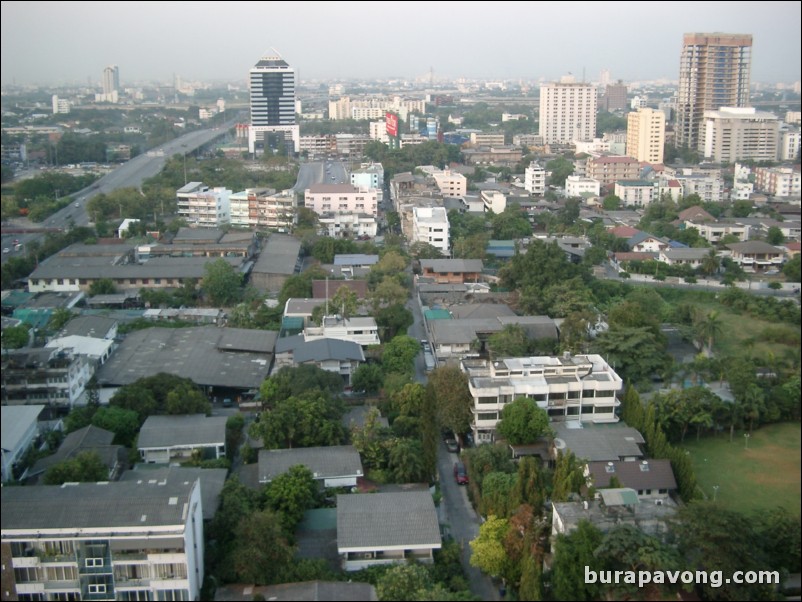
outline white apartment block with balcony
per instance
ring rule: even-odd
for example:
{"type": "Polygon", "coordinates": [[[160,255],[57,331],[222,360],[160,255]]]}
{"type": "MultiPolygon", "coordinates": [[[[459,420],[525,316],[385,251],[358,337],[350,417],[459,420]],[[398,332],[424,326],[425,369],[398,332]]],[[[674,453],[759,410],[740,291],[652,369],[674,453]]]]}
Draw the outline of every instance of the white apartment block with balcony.
{"type": "Polygon", "coordinates": [[[297,218],[297,200],[294,191],[290,189],[276,193],[273,189],[265,188],[261,189],[248,189],[230,195],[230,222],[232,226],[240,227],[265,228],[274,229],[280,231],[290,231],[297,218]]]}
{"type": "Polygon", "coordinates": [[[535,162],[533,162],[525,170],[524,190],[531,195],[536,195],[541,196],[545,194],[546,188],[546,172],[544,168],[535,162]]]}
{"type": "Polygon", "coordinates": [[[46,486],[2,488],[3,599],[42,600],[198,600],[204,575],[204,537],[200,481],[158,481],[143,477],[140,481],[89,483],[69,483],[59,486],[46,486]]]}
{"type": "Polygon", "coordinates": [[[596,179],[572,175],[566,178],[565,185],[565,193],[567,198],[594,196],[600,196],[600,191],[601,183],[596,179]]]}
{"type": "Polygon", "coordinates": [[[357,188],[364,189],[375,189],[378,193],[378,201],[381,202],[383,198],[384,182],[384,169],[381,163],[362,163],[359,168],[353,170],[350,175],[351,185],[357,188]]]}
{"type": "Polygon", "coordinates": [[[371,139],[387,144],[390,142],[390,137],[386,130],[386,121],[382,119],[378,121],[371,121],[369,125],[369,135],[371,139]]]}
{"type": "Polygon", "coordinates": [[[575,154],[579,154],[598,155],[611,152],[611,142],[600,138],[595,138],[589,141],[575,140],[571,143],[575,146],[575,154]]]}
{"type": "Polygon", "coordinates": [[[775,161],[778,155],[779,129],[779,120],[773,113],[759,112],[753,107],[723,107],[718,110],[705,111],[702,128],[704,157],[718,163],[733,163],[740,160],[775,161]]]}
{"type": "Polygon", "coordinates": [[[323,318],[321,326],[307,326],[303,332],[304,341],[310,341],[320,339],[335,339],[351,341],[364,347],[380,344],[377,322],[371,317],[360,317],[344,318],[338,315],[330,315],[323,318]]]}
{"type": "Polygon", "coordinates": [[[464,197],[467,193],[467,178],[462,174],[448,170],[432,172],[432,176],[440,192],[443,197],[464,197]]]}
{"type": "Polygon", "coordinates": [[[177,190],[177,212],[179,216],[185,219],[190,226],[199,227],[215,228],[230,223],[230,196],[233,192],[223,187],[210,188],[201,182],[191,182],[177,190]]]}
{"type": "Polygon", "coordinates": [[[306,152],[308,156],[312,158],[325,156],[336,151],[336,138],[332,135],[308,135],[306,136],[301,136],[299,144],[300,152],[306,152]]]}
{"type": "Polygon", "coordinates": [[[470,136],[472,146],[504,146],[504,132],[472,132],[470,136]]]}
{"type": "Polygon", "coordinates": [[[759,167],[755,169],[755,184],[757,190],[766,194],[781,198],[800,196],[800,170],[789,167],[759,167]]]}
{"type": "Polygon", "coordinates": [[[71,109],[71,104],[69,100],[63,98],[59,98],[58,95],[53,95],[51,101],[52,99],[52,110],[53,114],[69,114],[71,109]]]}
{"type": "Polygon", "coordinates": [[[416,242],[427,243],[437,248],[446,256],[450,255],[449,247],[450,229],[446,210],[442,207],[413,207],[413,220],[412,243],[416,242]]]}
{"type": "Polygon", "coordinates": [[[640,161],[655,164],[663,164],[665,137],[665,114],[661,111],[654,110],[649,108],[642,108],[627,114],[627,135],[626,154],[640,161]]]}
{"type": "Polygon", "coordinates": [[[377,234],[377,221],[376,217],[366,214],[344,213],[328,213],[318,216],[319,230],[320,234],[334,238],[362,238],[367,237],[374,238],[377,234]]]}
{"type": "Polygon", "coordinates": [[[658,181],[644,180],[620,180],[615,183],[614,194],[622,200],[623,204],[627,206],[644,207],[648,206],[651,202],[659,200],[660,196],[660,185],[658,181]]]}
{"type": "Polygon", "coordinates": [[[471,427],[476,443],[492,443],[496,438],[496,427],[506,404],[519,397],[527,397],[534,400],[538,406],[546,410],[552,422],[580,422],[609,423],[619,421],[614,410],[620,404],[615,395],[623,388],[623,381],[602,357],[596,354],[571,356],[567,354],[561,357],[543,356],[499,359],[495,361],[466,359],[461,361],[461,370],[467,374],[472,403],[473,417],[471,427]]]}
{"type": "Polygon", "coordinates": [[[798,129],[794,130],[783,130],[780,132],[779,161],[797,161],[800,153],[800,142],[802,138],[802,135],[798,129]]]}
{"type": "Polygon", "coordinates": [[[597,93],[594,85],[575,82],[573,77],[563,77],[559,83],[554,82],[541,85],[540,92],[539,132],[546,144],[563,143],[567,144],[574,140],[592,140],[596,133],[597,93]]]}
{"type": "Polygon", "coordinates": [[[716,174],[708,175],[703,174],[681,175],[678,174],[675,178],[681,184],[683,196],[688,196],[692,194],[697,194],[703,202],[720,202],[724,200],[724,185],[720,175],[716,174]]]}
{"type": "Polygon", "coordinates": [[[350,184],[316,184],[305,190],[304,205],[319,215],[334,213],[366,214],[376,217],[378,205],[378,191],[375,189],[354,187],[350,184]]]}

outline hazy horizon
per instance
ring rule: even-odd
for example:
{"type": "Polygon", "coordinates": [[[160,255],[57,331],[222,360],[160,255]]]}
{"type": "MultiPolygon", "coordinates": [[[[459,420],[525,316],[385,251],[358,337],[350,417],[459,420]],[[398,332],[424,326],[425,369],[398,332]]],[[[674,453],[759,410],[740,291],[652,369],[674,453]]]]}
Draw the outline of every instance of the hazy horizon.
{"type": "Polygon", "coordinates": [[[2,83],[57,85],[76,82],[97,84],[106,65],[119,65],[121,85],[147,80],[170,81],[175,74],[186,80],[246,80],[248,71],[268,48],[275,47],[303,79],[365,79],[398,77],[409,79],[426,76],[433,70],[435,78],[557,79],[568,71],[591,82],[597,80],[602,69],[609,69],[612,80],[677,80],[683,33],[695,32],[752,33],[752,82],[799,82],[802,4],[795,1],[753,2],[676,2],[625,4],[611,16],[611,5],[593,2],[518,3],[500,2],[485,6],[450,3],[402,2],[384,6],[319,2],[250,3],[232,2],[215,5],[216,10],[181,2],[42,2],[2,1],[2,83]]]}

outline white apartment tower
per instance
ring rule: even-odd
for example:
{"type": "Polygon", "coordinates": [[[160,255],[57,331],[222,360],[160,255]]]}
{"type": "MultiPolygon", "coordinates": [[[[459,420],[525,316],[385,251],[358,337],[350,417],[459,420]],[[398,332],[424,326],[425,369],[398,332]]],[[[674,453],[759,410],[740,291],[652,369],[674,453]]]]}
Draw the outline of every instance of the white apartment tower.
{"type": "Polygon", "coordinates": [[[532,195],[544,195],[546,188],[546,170],[534,161],[525,170],[525,175],[524,188],[526,192],[532,195]]]}
{"type": "Polygon", "coordinates": [[[271,54],[264,55],[249,72],[251,119],[248,138],[249,152],[254,153],[258,143],[264,144],[266,133],[283,133],[292,137],[295,152],[300,152],[300,134],[295,115],[296,93],[296,73],[274,49],[271,54]]]}
{"type": "Polygon", "coordinates": [[[703,122],[705,111],[716,110],[722,107],[747,107],[749,102],[752,38],[751,34],[689,33],[684,35],[681,55],[675,133],[677,146],[702,151],[704,144],[703,122]]]}
{"type": "Polygon", "coordinates": [[[642,108],[627,114],[627,133],[626,154],[639,161],[654,164],[659,164],[663,162],[665,137],[665,113],[649,108],[642,108]]]}
{"type": "Polygon", "coordinates": [[[450,256],[449,247],[449,240],[450,234],[449,223],[446,210],[442,207],[413,207],[413,243],[418,242],[427,243],[437,248],[446,256],[450,256]]]}
{"type": "Polygon", "coordinates": [[[590,84],[573,82],[573,77],[563,77],[561,81],[543,84],[540,90],[540,110],[539,133],[543,138],[545,144],[570,143],[575,140],[591,140],[596,134],[597,95],[595,87],[590,84]]]}

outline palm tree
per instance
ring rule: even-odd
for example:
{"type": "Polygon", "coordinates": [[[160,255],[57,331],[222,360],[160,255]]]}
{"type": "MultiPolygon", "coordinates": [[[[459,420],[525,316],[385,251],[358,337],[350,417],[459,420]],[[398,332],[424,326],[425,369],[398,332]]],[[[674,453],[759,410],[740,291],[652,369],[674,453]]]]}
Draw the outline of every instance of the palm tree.
{"type": "Polygon", "coordinates": [[[708,276],[715,274],[718,270],[720,265],[719,259],[716,254],[716,249],[711,249],[709,253],[702,262],[700,268],[701,272],[708,276]]]}
{"type": "Polygon", "coordinates": [[[723,326],[718,311],[710,311],[706,316],[697,318],[695,326],[696,335],[704,347],[706,356],[709,357],[712,355],[713,344],[715,339],[718,338],[723,330],[723,326]]]}

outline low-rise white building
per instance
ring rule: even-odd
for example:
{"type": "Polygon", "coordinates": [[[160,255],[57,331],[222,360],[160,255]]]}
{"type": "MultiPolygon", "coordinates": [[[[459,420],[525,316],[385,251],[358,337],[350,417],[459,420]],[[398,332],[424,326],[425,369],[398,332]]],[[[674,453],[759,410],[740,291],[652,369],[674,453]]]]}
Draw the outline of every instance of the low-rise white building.
{"type": "Polygon", "coordinates": [[[601,183],[597,180],[590,178],[572,175],[567,177],[565,183],[565,193],[567,198],[590,196],[600,196],[600,191],[601,183]]]}
{"type": "Polygon", "coordinates": [[[365,214],[377,216],[378,206],[378,195],[377,190],[368,188],[358,188],[349,184],[315,184],[305,191],[304,205],[319,215],[329,213],[344,213],[365,214]]]}
{"type": "Polygon", "coordinates": [[[647,180],[620,180],[615,183],[614,194],[619,197],[626,206],[646,207],[653,201],[659,200],[660,194],[660,189],[659,182],[647,180]]]}
{"type": "Polygon", "coordinates": [[[524,190],[531,195],[537,195],[541,196],[545,194],[546,188],[546,170],[534,161],[525,170],[524,190]]]}
{"type": "Polygon", "coordinates": [[[594,354],[572,356],[568,354],[561,357],[544,356],[500,359],[495,361],[466,359],[461,361],[461,368],[468,376],[469,389],[473,402],[472,406],[473,418],[471,427],[476,443],[492,443],[495,439],[495,430],[505,405],[519,397],[527,397],[534,400],[538,406],[546,410],[552,422],[618,422],[615,409],[620,404],[615,395],[623,388],[623,380],[600,355],[594,354]]]}
{"type": "Polygon", "coordinates": [[[230,222],[230,196],[233,192],[223,187],[210,189],[201,182],[191,182],[177,190],[177,212],[179,216],[185,219],[190,226],[213,228],[219,227],[230,222]]]}
{"type": "Polygon", "coordinates": [[[343,318],[335,315],[322,318],[322,325],[318,327],[308,326],[303,331],[304,340],[309,341],[326,338],[333,339],[338,339],[355,342],[363,347],[380,344],[377,324],[374,318],[370,317],[343,318]]]}
{"type": "Polygon", "coordinates": [[[289,231],[297,219],[297,197],[292,189],[279,192],[268,188],[261,188],[257,189],[248,189],[230,195],[230,222],[233,227],[267,228],[282,231],[289,231]]]}
{"type": "Polygon", "coordinates": [[[755,184],[757,190],[772,196],[783,198],[799,196],[802,189],[800,185],[800,170],[789,167],[757,167],[755,170],[756,179],[755,184]]]}
{"type": "Polygon", "coordinates": [[[1,440],[2,446],[2,483],[13,480],[13,467],[24,455],[34,442],[39,434],[39,425],[38,418],[41,412],[45,409],[45,405],[24,405],[18,406],[2,405],[0,419],[2,430],[1,440]]]}
{"type": "Polygon", "coordinates": [[[374,238],[377,234],[377,219],[372,215],[352,213],[339,213],[329,212],[319,216],[318,221],[321,235],[328,236],[334,238],[352,238],[367,237],[374,238]]]}
{"type": "Polygon", "coordinates": [[[84,356],[76,354],[70,349],[46,348],[6,350],[2,358],[2,394],[3,404],[12,405],[24,405],[34,403],[45,403],[58,407],[72,408],[83,395],[86,385],[94,373],[94,364],[84,356]]]}
{"type": "Polygon", "coordinates": [[[466,195],[467,191],[467,179],[463,174],[449,170],[437,171],[431,173],[440,192],[443,197],[462,197],[466,195]]]}
{"type": "Polygon", "coordinates": [[[412,243],[416,242],[427,243],[437,248],[446,256],[450,255],[449,245],[450,229],[446,210],[442,207],[413,207],[413,220],[412,243]]]}
{"type": "Polygon", "coordinates": [[[778,155],[779,120],[773,113],[758,111],[753,107],[723,107],[717,110],[704,112],[704,121],[702,125],[704,157],[718,163],[732,163],[740,160],[775,161],[778,155]]]}

